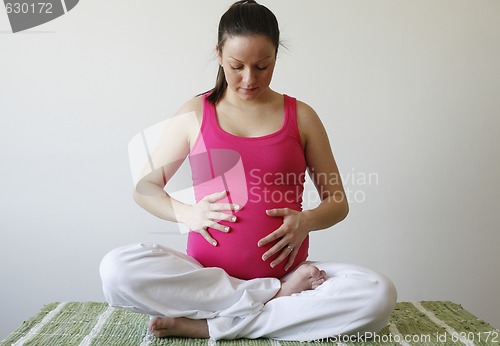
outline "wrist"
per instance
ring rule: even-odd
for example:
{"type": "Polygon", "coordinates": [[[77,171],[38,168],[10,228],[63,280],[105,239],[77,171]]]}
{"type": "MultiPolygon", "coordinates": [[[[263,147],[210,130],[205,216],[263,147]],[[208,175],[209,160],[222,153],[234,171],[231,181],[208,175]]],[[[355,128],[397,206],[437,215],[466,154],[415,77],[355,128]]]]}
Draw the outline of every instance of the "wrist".
{"type": "Polygon", "coordinates": [[[304,229],[309,233],[309,232],[314,230],[313,223],[314,218],[312,210],[306,210],[301,212],[301,228],[304,229]]]}
{"type": "Polygon", "coordinates": [[[174,218],[176,222],[186,225],[188,225],[189,215],[191,214],[191,210],[193,206],[180,202],[176,200],[172,199],[172,205],[174,214],[174,218]]]}

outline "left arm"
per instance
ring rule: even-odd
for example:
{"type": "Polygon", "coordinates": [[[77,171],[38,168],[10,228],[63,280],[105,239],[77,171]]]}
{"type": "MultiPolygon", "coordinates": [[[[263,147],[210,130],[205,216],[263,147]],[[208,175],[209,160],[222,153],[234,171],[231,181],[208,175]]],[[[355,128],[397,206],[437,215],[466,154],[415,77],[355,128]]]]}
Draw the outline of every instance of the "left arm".
{"type": "Polygon", "coordinates": [[[271,217],[283,217],[283,224],[279,228],[259,241],[258,245],[262,246],[278,239],[277,243],[263,255],[263,260],[266,260],[275,254],[281,252],[279,256],[270,263],[274,267],[288,257],[285,269],[288,270],[293,263],[300,247],[310,231],[321,230],[330,227],[343,220],[348,214],[348,203],[337,166],[332,152],[327,133],[321,121],[315,111],[307,105],[301,102],[297,102],[297,114],[299,129],[304,147],[306,162],[309,175],[319,194],[321,202],[316,208],[300,212],[287,208],[267,210],[267,214],[271,217]]]}

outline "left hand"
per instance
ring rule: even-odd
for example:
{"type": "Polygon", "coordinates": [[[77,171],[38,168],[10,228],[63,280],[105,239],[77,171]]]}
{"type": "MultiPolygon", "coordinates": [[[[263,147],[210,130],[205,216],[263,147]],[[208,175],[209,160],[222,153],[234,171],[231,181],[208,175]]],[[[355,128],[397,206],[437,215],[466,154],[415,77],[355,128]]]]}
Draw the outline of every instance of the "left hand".
{"type": "Polygon", "coordinates": [[[265,237],[259,240],[258,244],[259,248],[274,241],[278,241],[268,251],[263,254],[262,259],[265,261],[274,255],[280,253],[270,264],[271,268],[276,266],[288,257],[284,269],[287,270],[292,266],[299,249],[309,232],[303,225],[302,213],[288,208],[281,208],[277,209],[271,209],[266,211],[267,215],[271,217],[283,217],[283,224],[277,229],[265,237]]]}

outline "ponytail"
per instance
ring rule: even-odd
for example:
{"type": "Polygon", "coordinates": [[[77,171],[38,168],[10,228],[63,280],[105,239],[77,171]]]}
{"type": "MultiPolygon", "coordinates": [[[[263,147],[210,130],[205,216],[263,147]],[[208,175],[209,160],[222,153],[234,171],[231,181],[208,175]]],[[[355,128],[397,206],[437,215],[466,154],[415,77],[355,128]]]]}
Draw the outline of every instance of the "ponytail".
{"type": "Polygon", "coordinates": [[[227,83],[224,71],[222,65],[219,65],[215,86],[211,91],[212,92],[208,95],[207,100],[211,103],[215,105],[222,97],[224,93],[227,88],[227,83]]]}

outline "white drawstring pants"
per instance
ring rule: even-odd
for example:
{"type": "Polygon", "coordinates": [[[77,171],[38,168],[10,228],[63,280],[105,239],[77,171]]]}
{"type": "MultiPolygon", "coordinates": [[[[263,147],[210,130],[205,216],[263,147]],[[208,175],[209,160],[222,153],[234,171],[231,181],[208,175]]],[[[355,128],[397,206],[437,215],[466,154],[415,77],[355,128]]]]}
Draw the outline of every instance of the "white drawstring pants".
{"type": "Polygon", "coordinates": [[[315,262],[314,265],[326,272],[327,280],[316,289],[270,300],[280,289],[280,280],[273,278],[262,278],[245,281],[231,277],[219,268],[206,268],[189,256],[154,243],[123,246],[109,252],[102,260],[100,270],[105,296],[110,305],[154,316],[185,317],[193,319],[207,319],[210,339],[265,338],[302,341],[323,339],[340,335],[375,333],[385,326],[396,302],[396,291],[393,284],[386,277],[365,268],[346,264],[315,262]]]}

